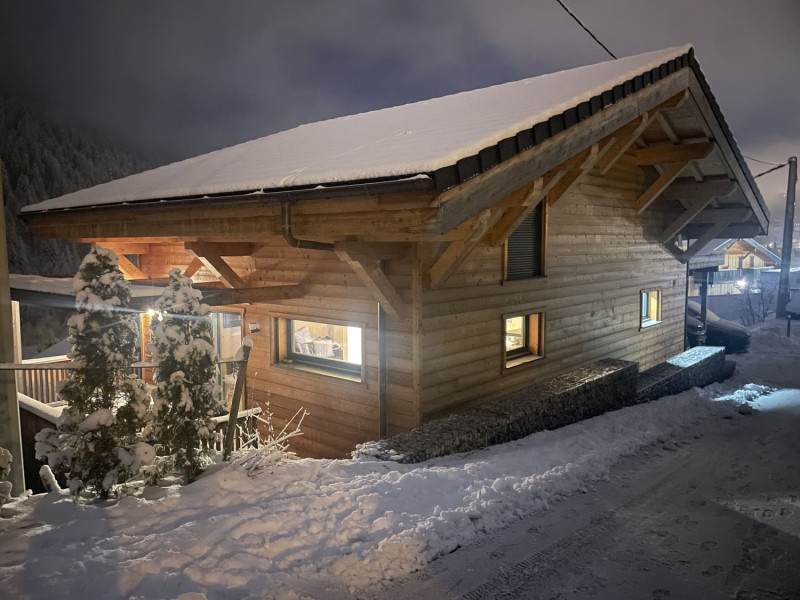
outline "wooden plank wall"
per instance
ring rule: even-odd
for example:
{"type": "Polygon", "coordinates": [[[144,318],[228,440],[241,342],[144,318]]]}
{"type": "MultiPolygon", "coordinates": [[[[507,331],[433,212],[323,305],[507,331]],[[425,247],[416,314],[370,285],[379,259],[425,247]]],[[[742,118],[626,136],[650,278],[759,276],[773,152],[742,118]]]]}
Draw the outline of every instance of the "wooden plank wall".
{"type": "Polygon", "coordinates": [[[666,218],[650,209],[638,218],[632,206],[645,185],[643,172],[625,157],[604,177],[592,174],[574,191],[547,209],[546,277],[526,281],[502,282],[502,247],[479,246],[440,290],[425,289],[422,295],[422,380],[421,401],[423,418],[446,412],[462,404],[491,397],[522,387],[534,379],[548,377],[606,357],[638,361],[643,370],[683,350],[685,268],[659,244],[647,239],[644,226],[663,227],[666,218]],[[510,369],[503,369],[503,314],[523,310],[545,312],[546,334],[545,358],[510,369]],[[662,288],[662,323],[640,331],[640,290],[662,288]]]}
{"type": "MultiPolygon", "coordinates": [[[[225,257],[249,287],[303,283],[306,288],[306,297],[267,304],[261,303],[244,306],[244,328],[250,322],[259,323],[259,331],[251,335],[255,343],[248,366],[248,394],[251,404],[265,408],[267,401],[273,416],[273,426],[278,432],[301,406],[310,412],[303,422],[303,436],[294,439],[292,447],[300,456],[319,457],[347,457],[357,443],[379,438],[378,304],[353,271],[331,251],[307,250],[288,247],[282,239],[274,239],[251,257],[225,257]],[[272,364],[273,320],[276,316],[352,322],[366,326],[366,381],[356,383],[272,364]]],[[[389,434],[409,429],[418,423],[417,398],[413,383],[411,320],[396,321],[387,316],[387,420],[389,434]]],[[[152,254],[142,258],[142,268],[151,277],[163,277],[172,266],[185,268],[191,257],[179,246],[166,245],[154,249],[152,254]]],[[[387,261],[384,267],[390,280],[406,302],[411,303],[412,251],[407,259],[387,261]]],[[[195,280],[211,280],[210,273],[202,269],[195,280]]]]}

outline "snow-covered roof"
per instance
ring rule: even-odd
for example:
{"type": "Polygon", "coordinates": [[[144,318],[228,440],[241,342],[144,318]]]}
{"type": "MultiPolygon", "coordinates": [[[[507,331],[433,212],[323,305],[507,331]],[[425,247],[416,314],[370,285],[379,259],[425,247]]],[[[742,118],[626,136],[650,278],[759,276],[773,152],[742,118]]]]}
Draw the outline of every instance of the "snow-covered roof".
{"type": "MultiPolygon", "coordinates": [[[[38,276],[37,275],[9,274],[10,289],[59,295],[60,296],[74,296],[71,277],[63,278],[38,276]]],[[[160,296],[164,288],[155,285],[137,284],[133,282],[129,282],[132,297],[143,297],[160,296]]]]}
{"type": "Polygon", "coordinates": [[[688,53],[692,46],[685,45],[420,102],[309,124],[25,207],[23,213],[116,204],[128,202],[238,193],[406,177],[430,173],[456,164],[459,160],[477,155],[480,151],[580,104],[600,94],[688,53]]]}

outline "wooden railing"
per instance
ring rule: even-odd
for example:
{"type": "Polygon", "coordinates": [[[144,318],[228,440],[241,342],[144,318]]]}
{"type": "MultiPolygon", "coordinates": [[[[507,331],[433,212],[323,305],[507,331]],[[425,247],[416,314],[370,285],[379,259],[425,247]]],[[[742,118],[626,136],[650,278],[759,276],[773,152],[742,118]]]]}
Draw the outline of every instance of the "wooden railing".
{"type": "Polygon", "coordinates": [[[57,363],[69,363],[70,359],[66,356],[59,356],[40,359],[26,359],[21,362],[28,368],[17,370],[17,391],[46,404],[51,404],[58,401],[57,391],[59,383],[69,377],[70,368],[58,368],[57,363]]]}
{"type": "MultiPolygon", "coordinates": [[[[232,450],[238,450],[244,442],[251,438],[256,433],[258,426],[258,416],[263,410],[259,407],[255,407],[238,413],[237,423],[237,427],[234,432],[232,450]]],[[[223,443],[229,420],[229,414],[225,414],[217,417],[212,418],[215,424],[214,448],[220,452],[223,448],[223,443]]]]}

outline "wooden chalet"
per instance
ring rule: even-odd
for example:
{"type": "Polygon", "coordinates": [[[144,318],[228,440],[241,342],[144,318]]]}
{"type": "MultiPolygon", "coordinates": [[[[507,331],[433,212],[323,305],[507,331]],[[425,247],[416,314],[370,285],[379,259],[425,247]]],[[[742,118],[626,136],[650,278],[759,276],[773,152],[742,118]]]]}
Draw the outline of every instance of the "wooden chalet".
{"type": "Polygon", "coordinates": [[[27,207],[22,214],[35,236],[96,243],[118,252],[125,274],[144,283],[164,278],[170,268],[179,267],[201,285],[215,284],[213,303],[237,311],[255,343],[249,365],[250,403],[269,407],[280,423],[302,406],[310,411],[296,447],[302,456],[346,456],[357,443],[407,430],[429,419],[606,357],[638,361],[643,370],[683,350],[687,261],[714,238],[749,237],[767,232],[768,212],[689,45],[636,56],[427,101],[307,125],[27,207]]]}

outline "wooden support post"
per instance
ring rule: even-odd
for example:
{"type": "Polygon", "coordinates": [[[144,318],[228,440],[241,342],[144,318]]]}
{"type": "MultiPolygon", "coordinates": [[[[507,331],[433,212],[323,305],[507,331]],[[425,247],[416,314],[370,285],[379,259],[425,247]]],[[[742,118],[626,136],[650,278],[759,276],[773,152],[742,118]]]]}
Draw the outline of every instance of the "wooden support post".
{"type": "Polygon", "coordinates": [[[223,460],[227,461],[230,460],[233,445],[235,429],[237,425],[239,406],[247,374],[247,366],[252,346],[252,341],[246,337],[241,348],[242,352],[242,359],[238,361],[238,370],[234,390],[224,444],[223,453],[223,460]]]}
{"type": "Polygon", "coordinates": [[[641,214],[645,209],[649,207],[680,173],[689,161],[667,164],[662,173],[637,200],[635,206],[637,214],[641,214]]]}
{"type": "Polygon", "coordinates": [[[335,243],[334,250],[338,257],[347,263],[388,314],[397,319],[404,319],[407,315],[407,307],[398,293],[383,271],[379,259],[349,253],[346,244],[335,243]]]}
{"type": "MultiPolygon", "coordinates": [[[[11,301],[12,328],[13,350],[13,363],[22,364],[21,320],[20,322],[20,307],[18,301],[11,301]]],[[[16,379],[15,377],[18,392],[22,388],[23,382],[23,375],[21,371],[15,371],[16,379]]]]}
{"type": "Polygon", "coordinates": [[[186,277],[190,278],[198,272],[203,266],[202,262],[198,257],[193,257],[191,261],[185,270],[183,274],[186,277]]]}
{"type": "Polygon", "coordinates": [[[135,265],[123,254],[118,254],[118,264],[126,279],[133,280],[137,280],[148,279],[148,276],[135,265]]]}
{"type": "Polygon", "coordinates": [[[187,252],[196,258],[200,260],[204,267],[210,270],[226,287],[233,288],[240,288],[245,287],[245,283],[239,276],[225,261],[221,256],[208,254],[204,256],[199,255],[193,250],[187,247],[187,252]]]}
{"type": "MultiPolygon", "coordinates": [[[[0,446],[10,451],[13,458],[9,480],[13,486],[13,494],[17,495],[25,491],[20,424],[15,375],[14,371],[0,371],[0,446]]],[[[8,262],[6,231],[2,179],[2,163],[0,163],[0,331],[7,332],[12,331],[12,311],[8,262]]],[[[10,334],[0,335],[0,363],[14,363],[13,339],[10,334]]]]}
{"type": "Polygon", "coordinates": [[[733,218],[730,216],[710,225],[707,230],[688,247],[683,253],[683,257],[687,261],[705,247],[710,241],[714,239],[732,222],[733,218]]]}

